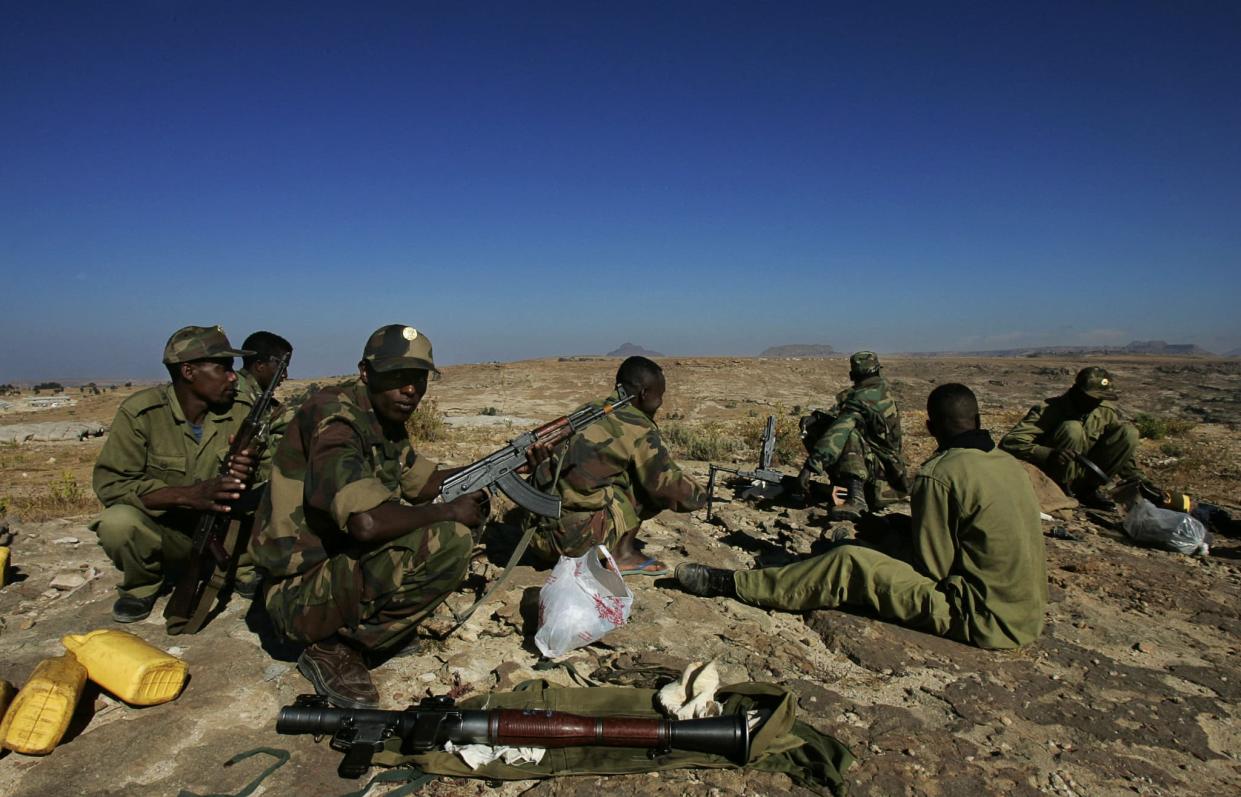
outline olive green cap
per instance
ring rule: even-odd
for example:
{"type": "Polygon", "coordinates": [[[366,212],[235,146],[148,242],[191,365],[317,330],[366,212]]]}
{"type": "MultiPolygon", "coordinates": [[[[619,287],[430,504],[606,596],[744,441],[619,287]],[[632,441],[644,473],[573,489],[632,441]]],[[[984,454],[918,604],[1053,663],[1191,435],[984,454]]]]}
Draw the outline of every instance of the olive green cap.
{"type": "Polygon", "coordinates": [[[405,369],[417,369],[426,370],[438,376],[439,372],[433,361],[432,344],[425,334],[410,326],[398,324],[392,324],[380,328],[371,335],[366,344],[362,358],[375,372],[384,372],[405,369]]]}
{"type": "Polygon", "coordinates": [[[163,364],[175,364],[207,359],[244,357],[254,355],[252,351],[233,348],[222,328],[217,325],[212,327],[194,326],[186,326],[176,331],[169,339],[164,349],[163,364]]]}
{"type": "Polygon", "coordinates": [[[1075,378],[1074,387],[1089,397],[1100,400],[1113,400],[1119,397],[1111,376],[1108,371],[1100,367],[1092,366],[1080,370],[1075,378]]]}
{"type": "Polygon", "coordinates": [[[850,374],[855,378],[860,378],[874,375],[879,373],[880,369],[879,357],[874,352],[868,351],[859,351],[850,356],[850,374]]]}

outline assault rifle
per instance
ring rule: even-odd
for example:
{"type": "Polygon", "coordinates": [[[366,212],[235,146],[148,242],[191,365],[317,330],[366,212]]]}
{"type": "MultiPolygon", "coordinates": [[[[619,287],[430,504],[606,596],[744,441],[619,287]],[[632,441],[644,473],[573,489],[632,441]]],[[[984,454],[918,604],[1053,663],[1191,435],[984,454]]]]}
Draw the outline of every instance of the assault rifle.
{"type": "Polygon", "coordinates": [[[520,506],[536,514],[553,518],[560,517],[561,503],[559,497],[542,492],[518,476],[517,470],[527,462],[526,451],[537,442],[557,445],[581,430],[630,403],[633,399],[618,385],[619,399],[613,403],[606,403],[598,408],[588,407],[553,421],[513,439],[508,445],[473,463],[442,482],[439,498],[446,503],[478,490],[497,488],[520,506]]]}
{"type": "Polygon", "coordinates": [[[742,765],[748,761],[751,741],[751,718],[758,724],[770,715],[765,711],[705,719],[673,720],[651,717],[597,717],[540,709],[461,710],[446,696],[430,697],[404,710],[344,709],[331,707],[324,696],[301,694],[293,705],[280,709],[275,730],[282,734],[331,735],[331,748],[346,753],[337,770],[342,778],[358,779],[370,766],[373,754],[383,749],[388,738],[400,737],[402,754],[437,751],[446,743],[523,746],[550,748],[589,746],[647,748],[652,756],[676,749],[717,754],[742,765]]]}
{"type": "MultiPolygon", "coordinates": [[[[248,541],[240,532],[242,520],[230,513],[205,512],[200,515],[192,540],[190,557],[165,608],[166,629],[169,634],[195,633],[202,628],[219,592],[230,581],[238,557],[248,541]]],[[[275,390],[284,377],[291,354],[286,352],[278,359],[272,381],[256,401],[238,429],[217,473],[221,477],[229,475],[231,458],[244,450],[262,445],[266,437],[275,390]]]]}
{"type": "Polygon", "coordinates": [[[710,464],[707,494],[707,511],[706,518],[709,522],[712,518],[716,475],[720,472],[732,474],[738,479],[748,481],[755,486],[759,483],[780,484],[788,477],[778,471],[772,470],[771,466],[776,444],[776,416],[769,416],[761,441],[758,467],[753,470],[744,470],[710,464]]]}

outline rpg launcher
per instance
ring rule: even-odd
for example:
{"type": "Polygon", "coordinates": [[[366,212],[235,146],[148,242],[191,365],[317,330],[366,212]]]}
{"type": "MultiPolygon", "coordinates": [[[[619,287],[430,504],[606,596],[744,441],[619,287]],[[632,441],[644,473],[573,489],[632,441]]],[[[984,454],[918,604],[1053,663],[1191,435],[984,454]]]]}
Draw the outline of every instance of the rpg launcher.
{"type": "Polygon", "coordinates": [[[735,479],[747,481],[756,486],[760,483],[781,484],[787,477],[778,471],[772,470],[771,466],[776,444],[776,417],[769,415],[761,441],[758,467],[753,470],[745,470],[711,464],[709,468],[709,475],[707,493],[707,511],[706,518],[709,522],[712,518],[715,485],[717,474],[721,472],[735,475],[735,479]]]}
{"type": "MultiPolygon", "coordinates": [[[[218,594],[231,580],[238,558],[248,543],[248,533],[241,533],[242,520],[232,514],[206,511],[200,514],[192,540],[190,557],[165,608],[166,630],[171,635],[196,633],[204,625],[218,594]]],[[[230,463],[233,456],[248,448],[259,448],[265,444],[276,389],[285,376],[291,353],[285,353],[278,359],[272,381],[255,402],[235,434],[232,443],[217,472],[218,477],[230,474],[230,463]]]]}
{"type": "Polygon", "coordinates": [[[445,479],[441,485],[440,500],[446,503],[478,490],[497,488],[517,504],[533,513],[553,518],[560,517],[561,503],[559,497],[541,492],[518,475],[518,470],[527,463],[526,452],[535,443],[547,443],[554,446],[566,440],[574,434],[630,403],[633,399],[618,385],[619,399],[613,403],[605,403],[600,407],[587,407],[514,438],[507,446],[467,466],[459,472],[445,479]]]}
{"type": "Polygon", "coordinates": [[[743,766],[749,759],[752,731],[771,714],[763,710],[715,718],[672,720],[654,717],[590,716],[540,709],[459,710],[451,698],[444,696],[427,698],[403,711],[332,708],[325,697],[302,694],[293,705],[280,709],[275,730],[282,734],[331,735],[331,748],[346,754],[337,771],[342,778],[358,779],[370,766],[373,754],[383,749],[388,739],[399,738],[402,754],[438,751],[449,741],[458,745],[475,744],[557,748],[587,746],[646,748],[652,756],[676,749],[717,754],[743,766]]]}

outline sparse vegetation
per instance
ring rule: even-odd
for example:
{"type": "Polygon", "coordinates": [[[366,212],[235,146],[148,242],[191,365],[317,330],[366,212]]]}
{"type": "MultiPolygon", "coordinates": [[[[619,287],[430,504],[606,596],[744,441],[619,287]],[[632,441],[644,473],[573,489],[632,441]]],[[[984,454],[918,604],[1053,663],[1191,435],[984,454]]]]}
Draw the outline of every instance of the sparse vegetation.
{"type": "Polygon", "coordinates": [[[45,486],[41,491],[29,494],[17,494],[0,497],[0,515],[12,513],[24,521],[40,521],[54,518],[88,514],[99,511],[100,506],[94,494],[80,485],[71,471],[64,470],[60,476],[45,486]]]}
{"type": "Polygon", "coordinates": [[[1159,440],[1168,437],[1181,436],[1196,427],[1197,422],[1181,418],[1160,416],[1146,413],[1141,413],[1134,418],[1134,422],[1139,432],[1141,438],[1159,440]]]}
{"type": "Polygon", "coordinates": [[[435,399],[424,399],[406,423],[406,427],[412,439],[419,442],[434,442],[440,440],[444,435],[447,428],[435,399]]]}
{"type": "Polygon", "coordinates": [[[736,453],[744,449],[746,445],[722,423],[714,422],[693,426],[683,423],[671,422],[661,427],[662,437],[675,454],[690,459],[704,461],[717,461],[728,460],[736,453]]]}
{"type": "Polygon", "coordinates": [[[500,413],[499,409],[493,406],[488,406],[480,411],[480,415],[487,416],[498,416],[500,413]]]}
{"type": "MultiPolygon", "coordinates": [[[[770,414],[776,416],[776,445],[773,465],[781,464],[794,467],[799,466],[806,453],[801,440],[797,414],[791,414],[785,411],[782,405],[777,405],[770,414]]],[[[761,414],[756,417],[747,419],[739,425],[738,434],[745,446],[753,450],[756,463],[766,423],[766,415],[761,414]]]]}
{"type": "Polygon", "coordinates": [[[1184,454],[1184,450],[1180,444],[1169,441],[1165,441],[1160,446],[1160,452],[1167,456],[1180,458],[1184,454]]]}

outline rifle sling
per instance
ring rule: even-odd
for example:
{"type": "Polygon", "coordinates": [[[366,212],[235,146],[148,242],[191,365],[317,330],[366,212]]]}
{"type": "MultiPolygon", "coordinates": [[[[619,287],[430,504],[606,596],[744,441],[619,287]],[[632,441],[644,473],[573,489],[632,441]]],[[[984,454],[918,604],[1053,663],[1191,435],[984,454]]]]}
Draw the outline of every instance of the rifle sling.
{"type": "MultiPolygon", "coordinates": [[[[216,603],[217,596],[230,581],[230,573],[228,569],[222,569],[212,561],[211,572],[206,582],[199,590],[195,601],[191,607],[188,618],[172,616],[166,617],[166,628],[169,635],[195,634],[206,624],[206,620],[216,603]]],[[[224,542],[224,549],[232,554],[237,546],[242,521],[235,518],[230,520],[224,542]]],[[[235,564],[237,556],[233,555],[233,561],[229,564],[235,564]]],[[[204,552],[204,556],[210,555],[204,552]]]]}

